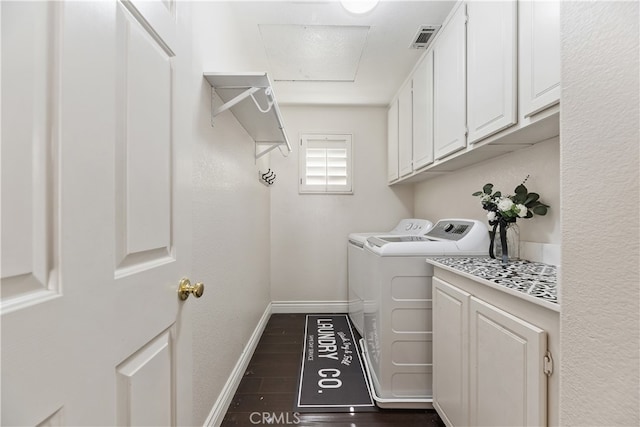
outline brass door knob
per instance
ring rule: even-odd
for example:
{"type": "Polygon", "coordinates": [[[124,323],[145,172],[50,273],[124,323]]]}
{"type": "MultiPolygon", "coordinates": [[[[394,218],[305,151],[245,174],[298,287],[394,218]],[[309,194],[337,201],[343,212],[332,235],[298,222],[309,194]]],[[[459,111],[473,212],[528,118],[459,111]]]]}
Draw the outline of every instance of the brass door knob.
{"type": "Polygon", "coordinates": [[[200,298],[204,292],[204,284],[200,282],[196,283],[193,286],[188,278],[183,278],[179,283],[178,293],[180,300],[186,300],[192,293],[196,298],[200,298]]]}

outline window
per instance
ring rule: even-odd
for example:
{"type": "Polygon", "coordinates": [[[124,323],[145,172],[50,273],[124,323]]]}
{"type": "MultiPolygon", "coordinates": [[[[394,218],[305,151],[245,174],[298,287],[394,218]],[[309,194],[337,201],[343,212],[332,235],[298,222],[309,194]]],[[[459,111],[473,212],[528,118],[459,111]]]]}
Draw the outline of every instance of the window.
{"type": "Polygon", "coordinates": [[[300,149],[299,153],[300,164],[299,168],[300,172],[299,193],[352,193],[352,135],[302,134],[300,140],[300,149]]]}

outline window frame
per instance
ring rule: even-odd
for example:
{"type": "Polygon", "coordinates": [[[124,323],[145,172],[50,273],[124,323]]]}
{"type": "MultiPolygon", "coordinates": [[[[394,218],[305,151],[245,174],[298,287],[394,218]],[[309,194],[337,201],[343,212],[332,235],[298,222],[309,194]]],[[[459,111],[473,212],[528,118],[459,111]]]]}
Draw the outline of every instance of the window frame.
{"type": "MultiPolygon", "coordinates": [[[[300,133],[299,160],[299,177],[298,188],[299,194],[353,194],[353,135],[346,133],[300,133]],[[346,149],[346,184],[342,185],[332,185],[326,182],[324,185],[312,184],[308,184],[306,180],[307,162],[308,159],[307,152],[309,148],[321,148],[328,149],[335,148],[346,149]],[[325,147],[309,147],[311,141],[314,145],[324,142],[325,147]]],[[[329,178],[330,174],[325,174],[325,178],[329,178]]]]}

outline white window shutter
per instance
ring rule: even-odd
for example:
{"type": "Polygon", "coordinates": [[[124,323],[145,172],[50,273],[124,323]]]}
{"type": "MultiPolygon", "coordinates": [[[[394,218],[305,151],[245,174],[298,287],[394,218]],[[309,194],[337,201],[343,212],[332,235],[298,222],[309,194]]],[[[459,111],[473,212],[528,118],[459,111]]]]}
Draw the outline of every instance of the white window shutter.
{"type": "Polygon", "coordinates": [[[300,182],[299,189],[300,193],[352,193],[352,135],[336,135],[302,134],[301,138],[300,157],[300,182]]]}

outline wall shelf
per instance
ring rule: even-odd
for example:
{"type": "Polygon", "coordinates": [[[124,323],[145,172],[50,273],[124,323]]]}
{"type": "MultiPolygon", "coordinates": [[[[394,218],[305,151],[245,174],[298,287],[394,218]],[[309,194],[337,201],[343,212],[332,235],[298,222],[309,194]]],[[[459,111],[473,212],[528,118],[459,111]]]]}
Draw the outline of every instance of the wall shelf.
{"type": "Polygon", "coordinates": [[[229,109],[257,144],[255,158],[257,159],[277,148],[281,151],[284,156],[288,156],[292,149],[287,137],[279,108],[275,98],[270,80],[266,73],[224,73],[211,72],[202,74],[212,87],[212,126],[215,116],[229,109]],[[213,100],[213,90],[222,99],[223,105],[214,109],[213,100]]]}

